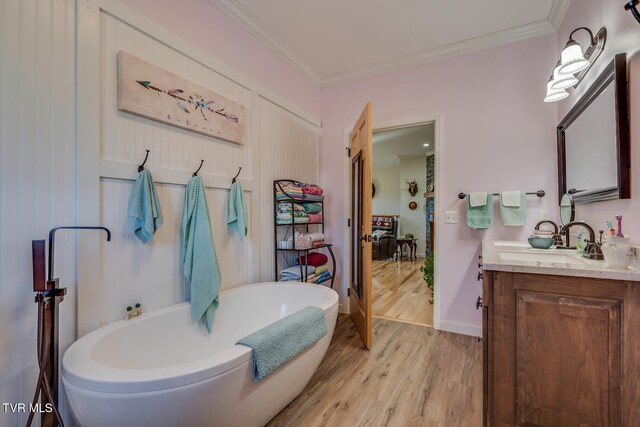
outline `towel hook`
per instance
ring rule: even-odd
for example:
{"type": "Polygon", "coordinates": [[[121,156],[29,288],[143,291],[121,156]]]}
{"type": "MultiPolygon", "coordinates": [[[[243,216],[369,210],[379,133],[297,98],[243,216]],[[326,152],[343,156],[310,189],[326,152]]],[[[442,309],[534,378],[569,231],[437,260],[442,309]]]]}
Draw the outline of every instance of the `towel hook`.
{"type": "Polygon", "coordinates": [[[202,158],[201,161],[200,165],[196,171],[194,172],[192,176],[195,177],[196,177],[201,168],[202,168],[204,161],[202,158]]]}
{"type": "Polygon", "coordinates": [[[142,172],[144,169],[144,165],[145,165],[149,155],[150,152],[147,148],[146,153],[143,163],[138,167],[138,172],[142,172]]]}
{"type": "Polygon", "coordinates": [[[238,173],[236,175],[232,180],[232,183],[235,183],[236,181],[236,180],[240,174],[242,169],[242,167],[239,167],[238,173]]]}

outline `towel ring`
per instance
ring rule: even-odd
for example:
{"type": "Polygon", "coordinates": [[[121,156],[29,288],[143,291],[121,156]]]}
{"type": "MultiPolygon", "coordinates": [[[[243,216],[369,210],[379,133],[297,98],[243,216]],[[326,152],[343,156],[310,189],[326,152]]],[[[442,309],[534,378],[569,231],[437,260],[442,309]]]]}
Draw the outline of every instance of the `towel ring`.
{"type": "Polygon", "coordinates": [[[200,165],[196,171],[194,172],[192,176],[195,177],[196,177],[201,168],[202,168],[204,161],[202,158],[201,161],[200,165]]]}
{"type": "Polygon", "coordinates": [[[240,174],[242,169],[242,167],[239,167],[238,173],[237,173],[234,178],[233,176],[232,183],[235,183],[236,181],[236,180],[240,174]]]}
{"type": "Polygon", "coordinates": [[[138,170],[138,172],[142,172],[144,169],[144,167],[148,158],[150,152],[147,148],[146,153],[143,163],[139,165],[138,170]]]}

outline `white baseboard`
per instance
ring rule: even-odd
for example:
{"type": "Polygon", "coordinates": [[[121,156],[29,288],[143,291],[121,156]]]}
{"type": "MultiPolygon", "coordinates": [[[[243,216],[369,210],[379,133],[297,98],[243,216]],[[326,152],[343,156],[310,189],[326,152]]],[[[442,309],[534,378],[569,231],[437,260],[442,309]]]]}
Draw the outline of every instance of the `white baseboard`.
{"type": "Polygon", "coordinates": [[[440,324],[438,329],[443,331],[465,335],[477,337],[482,337],[482,327],[476,325],[442,321],[440,324]]]}

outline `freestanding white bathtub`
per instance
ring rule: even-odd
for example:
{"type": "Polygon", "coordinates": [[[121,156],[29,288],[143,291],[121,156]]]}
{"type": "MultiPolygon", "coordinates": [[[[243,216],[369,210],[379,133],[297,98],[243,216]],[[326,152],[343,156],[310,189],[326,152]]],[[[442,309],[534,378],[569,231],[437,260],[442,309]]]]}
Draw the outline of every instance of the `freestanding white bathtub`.
{"type": "Polygon", "coordinates": [[[318,285],[267,283],[240,287],[220,293],[220,305],[216,313],[211,336],[191,323],[189,303],[183,303],[147,313],[135,319],[116,322],[89,333],[70,346],[63,358],[62,380],[68,401],[77,422],[83,427],[198,426],[263,426],[297,396],[304,388],[324,357],[332,336],[338,312],[338,296],[335,291],[318,285]],[[328,334],[260,383],[252,379],[252,356],[250,348],[234,344],[239,339],[301,309],[311,305],[324,309],[328,334]]]}

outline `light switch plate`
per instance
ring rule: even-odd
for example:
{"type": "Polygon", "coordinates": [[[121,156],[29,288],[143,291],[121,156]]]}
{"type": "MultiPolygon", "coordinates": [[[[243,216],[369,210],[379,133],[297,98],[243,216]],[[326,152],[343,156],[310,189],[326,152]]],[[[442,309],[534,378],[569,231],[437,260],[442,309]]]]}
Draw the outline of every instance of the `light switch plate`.
{"type": "Polygon", "coordinates": [[[456,211],[446,211],[445,214],[445,223],[448,224],[457,224],[458,222],[458,212],[456,211]]]}

